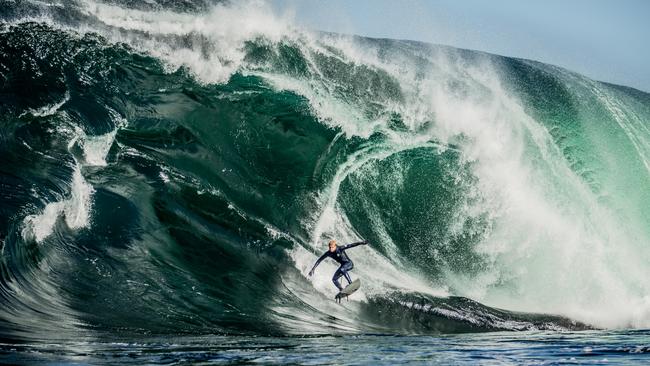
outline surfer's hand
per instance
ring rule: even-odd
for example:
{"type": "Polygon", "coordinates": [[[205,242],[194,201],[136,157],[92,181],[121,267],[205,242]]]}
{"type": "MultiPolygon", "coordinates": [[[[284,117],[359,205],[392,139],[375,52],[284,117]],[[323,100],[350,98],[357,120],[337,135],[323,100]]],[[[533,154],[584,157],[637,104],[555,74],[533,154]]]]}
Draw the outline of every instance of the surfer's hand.
{"type": "Polygon", "coordinates": [[[309,272],[308,276],[309,275],[310,277],[313,276],[314,270],[313,269],[309,272]]]}
{"type": "Polygon", "coordinates": [[[367,245],[370,243],[366,240],[364,240],[363,243],[363,245],[367,245]]]}

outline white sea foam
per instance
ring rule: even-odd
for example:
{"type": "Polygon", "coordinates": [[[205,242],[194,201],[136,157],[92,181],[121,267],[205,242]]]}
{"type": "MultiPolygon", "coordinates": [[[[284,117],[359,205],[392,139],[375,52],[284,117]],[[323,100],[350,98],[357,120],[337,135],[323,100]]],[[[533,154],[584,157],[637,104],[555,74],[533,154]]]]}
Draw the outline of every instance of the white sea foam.
{"type": "Polygon", "coordinates": [[[95,136],[87,136],[83,143],[83,149],[85,157],[85,161],[87,165],[100,166],[107,166],[106,157],[113,143],[117,130],[114,130],[106,134],[95,136]]]}
{"type": "Polygon", "coordinates": [[[90,225],[92,208],[92,196],[95,190],[84,178],[81,170],[83,166],[105,166],[107,153],[112,145],[118,129],[126,125],[126,121],[115,112],[111,111],[116,122],[116,128],[107,134],[95,136],[88,136],[84,131],[77,127],[71,128],[66,124],[60,124],[56,131],[62,135],[69,135],[68,150],[77,144],[82,147],[84,154],[83,162],[75,159],[69,194],[64,198],[58,201],[48,203],[40,214],[29,215],[25,218],[22,232],[23,238],[34,238],[38,243],[52,234],[54,227],[61,216],[64,218],[64,223],[71,229],[80,229],[90,225]]]}
{"type": "Polygon", "coordinates": [[[127,122],[124,118],[120,116],[115,112],[111,111],[116,127],[111,131],[105,134],[99,135],[87,135],[82,131],[78,131],[80,136],[77,140],[84,152],[84,164],[90,166],[106,166],[107,164],[106,158],[110,149],[112,146],[118,130],[126,126],[127,122]]]}
{"type": "Polygon", "coordinates": [[[474,93],[459,99],[450,91],[436,86],[439,82],[430,84],[432,109],[436,115],[435,137],[442,139],[459,135],[469,137],[462,147],[465,159],[473,162],[474,172],[479,179],[476,188],[485,199],[483,210],[492,216],[493,229],[476,250],[491,260],[492,268],[478,277],[450,278],[453,287],[471,297],[498,306],[515,310],[557,313],[594,324],[610,327],[648,324],[650,319],[638,317],[637,312],[642,306],[640,297],[650,289],[641,279],[647,274],[647,256],[634,254],[635,238],[627,233],[626,225],[602,205],[579,177],[573,172],[546,130],[523,111],[522,107],[502,87],[495,73],[483,65],[480,72],[469,68],[468,74],[487,89],[487,93],[474,93]]]}
{"type": "Polygon", "coordinates": [[[200,81],[211,83],[227,81],[230,76],[240,68],[245,56],[244,48],[245,42],[262,36],[271,42],[278,41],[285,35],[291,32],[287,27],[288,23],[274,16],[269,5],[261,1],[243,1],[227,5],[217,5],[205,14],[186,14],[163,10],[159,11],[142,11],[91,1],[84,1],[86,13],[114,29],[110,31],[88,25],[81,27],[85,31],[98,32],[116,42],[124,42],[139,50],[150,54],[165,62],[170,71],[182,66],[187,66],[197,77],[200,81]],[[177,36],[190,37],[181,42],[175,42],[172,38],[177,36]]]}
{"type": "Polygon", "coordinates": [[[28,113],[38,117],[43,117],[52,115],[56,113],[64,104],[68,102],[70,98],[70,94],[66,91],[64,98],[59,102],[55,103],[51,105],[47,105],[37,109],[31,109],[27,111],[22,113],[20,116],[26,115],[28,113]]]}
{"type": "Polygon", "coordinates": [[[63,216],[65,224],[73,230],[88,226],[92,204],[91,196],[94,191],[92,186],[86,182],[81,173],[79,165],[75,165],[73,172],[69,198],[47,204],[42,213],[34,215],[30,215],[25,218],[22,234],[24,238],[34,238],[37,242],[41,242],[51,234],[59,217],[63,216]]]}

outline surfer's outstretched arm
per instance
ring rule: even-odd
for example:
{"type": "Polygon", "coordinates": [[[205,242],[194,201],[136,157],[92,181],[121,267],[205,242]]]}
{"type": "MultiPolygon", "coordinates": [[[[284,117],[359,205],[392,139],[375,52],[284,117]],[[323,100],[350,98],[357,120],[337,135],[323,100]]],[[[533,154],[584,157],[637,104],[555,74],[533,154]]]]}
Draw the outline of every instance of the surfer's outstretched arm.
{"type": "Polygon", "coordinates": [[[369,241],[365,240],[364,241],[352,243],[341,247],[341,249],[345,250],[348,249],[355,247],[359,245],[367,245],[369,241]]]}
{"type": "Polygon", "coordinates": [[[314,272],[314,271],[319,264],[327,257],[328,253],[329,252],[325,252],[316,262],[311,270],[310,269],[309,276],[312,276],[314,272]]]}

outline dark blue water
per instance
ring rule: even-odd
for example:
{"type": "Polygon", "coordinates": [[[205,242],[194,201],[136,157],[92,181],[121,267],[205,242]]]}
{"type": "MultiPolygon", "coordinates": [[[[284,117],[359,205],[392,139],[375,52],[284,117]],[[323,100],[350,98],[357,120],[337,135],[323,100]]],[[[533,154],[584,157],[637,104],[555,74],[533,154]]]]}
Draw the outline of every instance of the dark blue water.
{"type": "Polygon", "coordinates": [[[0,363],[56,364],[178,364],[193,363],[216,364],[294,364],[299,365],[352,364],[392,365],[396,364],[485,365],[556,365],[560,364],[587,365],[601,364],[616,365],[638,365],[650,362],[650,330],[632,331],[538,332],[511,333],[507,332],[443,336],[395,336],[379,335],[331,336],[307,338],[301,337],[243,337],[233,336],[169,337],[135,339],[128,342],[70,342],[62,344],[1,344],[0,363]]]}

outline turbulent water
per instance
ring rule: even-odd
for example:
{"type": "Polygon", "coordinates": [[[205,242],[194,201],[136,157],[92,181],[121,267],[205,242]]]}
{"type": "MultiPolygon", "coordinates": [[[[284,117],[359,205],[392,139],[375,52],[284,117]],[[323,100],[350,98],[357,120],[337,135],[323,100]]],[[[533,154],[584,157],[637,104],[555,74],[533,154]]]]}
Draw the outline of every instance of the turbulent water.
{"type": "Polygon", "coordinates": [[[263,3],[215,4],[206,1],[180,2],[6,1],[0,1],[0,240],[0,338],[6,343],[57,340],[96,340],[161,335],[277,336],[367,334],[438,334],[512,331],[650,328],[650,111],[650,93],[592,80],[561,68],[536,62],[407,41],[362,38],[301,30],[263,3]],[[332,237],[343,243],[366,239],[372,244],[348,251],[363,287],[349,302],[336,305],[331,277],[335,264],[323,262],[312,279],[306,273],[332,237]]]}

